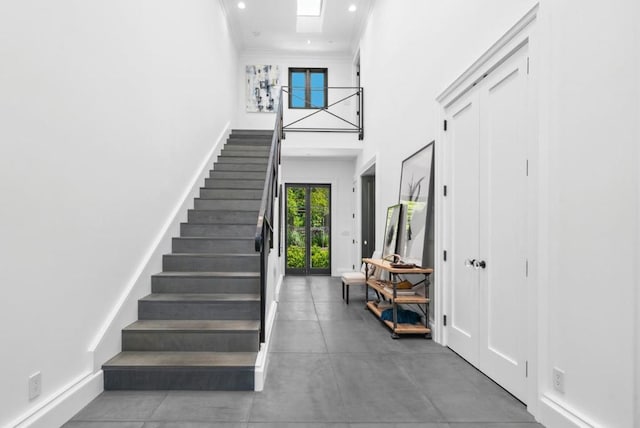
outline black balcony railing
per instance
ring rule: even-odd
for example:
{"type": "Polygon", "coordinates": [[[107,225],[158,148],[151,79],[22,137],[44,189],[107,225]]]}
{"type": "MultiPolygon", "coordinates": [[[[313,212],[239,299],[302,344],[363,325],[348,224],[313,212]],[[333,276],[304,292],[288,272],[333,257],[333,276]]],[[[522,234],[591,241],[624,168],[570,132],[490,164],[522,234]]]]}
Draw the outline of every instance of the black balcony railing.
{"type": "MultiPolygon", "coordinates": [[[[284,133],[289,132],[324,132],[357,133],[360,141],[364,139],[364,96],[362,87],[326,87],[328,101],[326,107],[316,108],[311,107],[302,109],[296,108],[285,109],[283,113],[284,124],[283,129],[284,133]]],[[[287,99],[296,98],[288,86],[282,86],[281,102],[286,101],[283,97],[286,93],[287,99]]]]}

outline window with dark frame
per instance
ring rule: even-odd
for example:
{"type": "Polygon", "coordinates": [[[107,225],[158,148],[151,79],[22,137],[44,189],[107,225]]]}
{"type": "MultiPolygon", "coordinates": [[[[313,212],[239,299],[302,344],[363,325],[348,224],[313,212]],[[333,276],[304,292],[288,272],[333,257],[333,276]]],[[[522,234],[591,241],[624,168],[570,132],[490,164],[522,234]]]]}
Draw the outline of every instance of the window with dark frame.
{"type": "Polygon", "coordinates": [[[327,102],[328,98],[327,91],[327,68],[289,68],[289,109],[302,109],[323,108],[327,107],[327,102]]]}

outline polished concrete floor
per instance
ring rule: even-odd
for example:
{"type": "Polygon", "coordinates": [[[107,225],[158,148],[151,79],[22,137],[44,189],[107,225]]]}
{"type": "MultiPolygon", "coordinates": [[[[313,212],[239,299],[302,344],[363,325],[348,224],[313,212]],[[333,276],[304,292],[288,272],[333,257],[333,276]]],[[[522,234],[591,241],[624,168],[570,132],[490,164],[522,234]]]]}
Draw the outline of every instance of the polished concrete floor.
{"type": "Polygon", "coordinates": [[[404,337],[398,340],[391,339],[389,330],[364,308],[364,291],[362,287],[353,287],[349,306],[342,301],[340,278],[322,277],[289,277],[283,283],[270,352],[267,381],[263,392],[179,392],[175,391],[131,392],[104,392],[71,419],[63,428],[203,428],[207,427],[246,428],[304,427],[319,428],[372,428],[393,427],[460,428],[540,428],[522,404],[447,348],[420,337],[404,337]]]}

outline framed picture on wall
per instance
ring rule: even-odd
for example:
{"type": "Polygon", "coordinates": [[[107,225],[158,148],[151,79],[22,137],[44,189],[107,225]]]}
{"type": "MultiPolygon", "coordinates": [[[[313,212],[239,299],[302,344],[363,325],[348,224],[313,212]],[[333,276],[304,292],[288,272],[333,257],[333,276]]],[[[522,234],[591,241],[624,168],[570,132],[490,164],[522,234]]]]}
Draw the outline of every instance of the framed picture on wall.
{"type": "Polygon", "coordinates": [[[399,198],[399,203],[404,207],[401,222],[401,228],[398,235],[398,253],[405,262],[423,265],[423,258],[425,241],[433,205],[434,147],[435,142],[431,142],[421,149],[404,160],[402,164],[399,198]]]}
{"type": "Polygon", "coordinates": [[[382,257],[384,258],[397,253],[398,235],[403,208],[402,204],[399,204],[388,207],[385,225],[385,228],[382,257]]]}

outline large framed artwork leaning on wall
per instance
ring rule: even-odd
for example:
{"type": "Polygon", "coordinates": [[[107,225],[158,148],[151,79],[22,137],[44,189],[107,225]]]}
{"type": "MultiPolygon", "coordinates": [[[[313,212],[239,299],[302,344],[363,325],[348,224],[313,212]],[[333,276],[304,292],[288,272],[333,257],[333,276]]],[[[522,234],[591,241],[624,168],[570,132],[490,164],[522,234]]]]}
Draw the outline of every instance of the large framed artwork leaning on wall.
{"type": "Polygon", "coordinates": [[[399,203],[403,205],[401,224],[398,235],[398,253],[406,263],[413,263],[422,267],[429,261],[425,260],[427,246],[433,238],[430,234],[430,226],[433,220],[434,151],[435,141],[433,141],[404,160],[402,164],[399,198],[399,203]]]}

